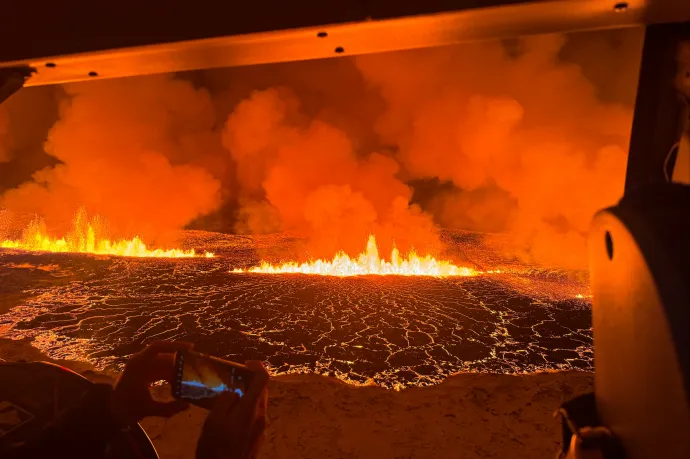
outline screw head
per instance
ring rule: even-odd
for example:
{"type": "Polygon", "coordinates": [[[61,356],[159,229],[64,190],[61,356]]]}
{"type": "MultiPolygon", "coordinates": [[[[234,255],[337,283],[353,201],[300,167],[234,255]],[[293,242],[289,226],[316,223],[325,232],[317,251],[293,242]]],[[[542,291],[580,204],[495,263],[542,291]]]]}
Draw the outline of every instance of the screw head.
{"type": "Polygon", "coordinates": [[[627,2],[619,2],[614,5],[613,10],[618,13],[624,12],[627,10],[629,6],[627,2]]]}

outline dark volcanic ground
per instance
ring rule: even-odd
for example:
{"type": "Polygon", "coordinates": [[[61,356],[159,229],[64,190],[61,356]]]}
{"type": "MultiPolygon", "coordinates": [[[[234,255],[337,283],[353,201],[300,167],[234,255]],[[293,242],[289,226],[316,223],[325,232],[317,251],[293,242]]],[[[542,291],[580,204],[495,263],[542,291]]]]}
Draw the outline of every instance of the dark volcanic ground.
{"type": "MultiPolygon", "coordinates": [[[[539,288],[562,287],[563,276],[539,281],[538,288],[530,288],[534,275],[527,272],[452,279],[385,277],[338,278],[297,275],[230,274],[228,270],[257,262],[256,247],[275,245],[276,241],[196,232],[187,234],[197,247],[213,248],[220,256],[213,259],[135,259],[69,254],[45,254],[0,250],[0,337],[31,338],[34,346],[55,358],[90,361],[99,367],[118,365],[149,342],[159,339],[176,339],[194,342],[198,350],[235,360],[264,359],[274,373],[311,372],[333,375],[350,382],[362,383],[372,380],[382,386],[396,388],[437,383],[451,374],[462,371],[510,373],[557,369],[592,369],[591,309],[588,300],[543,295],[539,288]]],[[[468,249],[459,242],[457,249],[467,257],[468,249]]]]}

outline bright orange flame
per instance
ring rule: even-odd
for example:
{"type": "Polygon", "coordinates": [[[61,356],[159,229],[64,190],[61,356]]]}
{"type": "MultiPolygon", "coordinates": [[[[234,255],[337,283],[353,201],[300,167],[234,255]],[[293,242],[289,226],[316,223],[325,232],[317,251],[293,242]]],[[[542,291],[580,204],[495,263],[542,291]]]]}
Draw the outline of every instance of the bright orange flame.
{"type": "MultiPolygon", "coordinates": [[[[128,240],[111,240],[102,236],[104,224],[97,216],[88,221],[86,213],[82,208],[77,214],[73,222],[73,228],[64,238],[56,239],[48,235],[44,223],[40,220],[33,221],[24,231],[21,240],[6,240],[0,241],[0,248],[6,248],[30,251],[84,253],[133,257],[175,258],[186,258],[198,256],[193,249],[189,250],[173,249],[149,249],[139,237],[128,240]]],[[[204,257],[214,257],[213,253],[205,252],[204,257]]]]}
{"type": "Polygon", "coordinates": [[[290,262],[278,265],[273,265],[264,261],[258,266],[247,270],[237,269],[233,270],[234,273],[263,273],[268,274],[295,273],[342,277],[366,275],[388,275],[441,277],[458,276],[471,276],[481,273],[473,269],[465,267],[459,267],[447,261],[440,261],[428,255],[422,257],[411,251],[406,258],[402,259],[399,252],[395,247],[392,251],[390,261],[383,260],[379,256],[378,249],[374,235],[370,235],[367,243],[365,252],[360,253],[356,258],[351,258],[342,251],[335,255],[331,261],[325,261],[320,259],[301,264],[290,262]]]}

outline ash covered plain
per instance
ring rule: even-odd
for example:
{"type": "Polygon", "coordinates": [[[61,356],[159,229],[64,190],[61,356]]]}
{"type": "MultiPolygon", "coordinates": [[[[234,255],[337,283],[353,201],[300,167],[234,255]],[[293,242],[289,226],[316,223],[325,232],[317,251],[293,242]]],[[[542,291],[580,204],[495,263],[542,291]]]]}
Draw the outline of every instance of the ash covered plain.
{"type": "Polygon", "coordinates": [[[561,369],[593,370],[591,315],[590,300],[575,298],[575,292],[586,291],[586,282],[574,280],[568,273],[535,269],[499,258],[475,234],[443,232],[449,256],[482,269],[502,267],[502,274],[452,278],[373,276],[340,278],[294,274],[272,275],[228,272],[235,268],[253,266],[274,248],[290,246],[294,241],[285,235],[244,237],[187,230],[181,238],[183,246],[215,251],[216,258],[176,259],[139,259],[79,254],[34,253],[0,249],[0,337],[31,340],[32,345],[53,358],[86,361],[100,368],[119,368],[128,356],[154,340],[167,339],[193,342],[197,350],[233,360],[261,359],[274,374],[309,372],[333,376],[353,384],[374,383],[391,389],[434,384],[457,372],[521,373],[561,369]]]}

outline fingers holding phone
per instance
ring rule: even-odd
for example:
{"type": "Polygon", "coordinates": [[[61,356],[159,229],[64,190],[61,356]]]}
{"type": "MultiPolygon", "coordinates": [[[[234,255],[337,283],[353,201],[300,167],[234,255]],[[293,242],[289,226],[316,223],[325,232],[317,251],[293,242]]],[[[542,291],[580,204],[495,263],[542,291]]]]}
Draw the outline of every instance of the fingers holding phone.
{"type": "Polygon", "coordinates": [[[249,411],[254,410],[254,413],[257,418],[265,418],[267,409],[267,388],[269,375],[261,361],[247,361],[246,366],[252,373],[252,377],[245,396],[241,402],[245,410],[249,411]]]}
{"type": "Polygon", "coordinates": [[[214,400],[214,405],[203,427],[197,447],[197,459],[232,458],[250,458],[255,457],[262,440],[266,423],[267,387],[269,376],[261,362],[250,361],[245,365],[252,375],[246,387],[246,392],[240,397],[238,393],[225,392],[214,400]]]}
{"type": "Polygon", "coordinates": [[[192,349],[192,344],[181,342],[160,342],[152,343],[140,352],[133,355],[115,384],[111,399],[111,414],[121,424],[128,425],[138,421],[147,416],[160,416],[169,417],[187,408],[187,403],[178,400],[171,402],[158,402],[153,399],[150,392],[150,385],[156,381],[163,380],[173,383],[174,373],[174,360],[177,352],[186,351],[192,349]]]}
{"type": "Polygon", "coordinates": [[[147,416],[171,416],[185,409],[189,402],[211,410],[204,424],[197,448],[197,458],[203,459],[226,458],[255,458],[262,440],[266,422],[268,373],[260,361],[249,361],[244,365],[193,352],[191,344],[178,342],[156,342],[132,357],[116,383],[111,398],[111,413],[114,419],[124,425],[136,422],[147,416]],[[151,383],[164,379],[171,383],[173,395],[177,400],[163,403],[154,400],[149,390],[151,383]]]}

